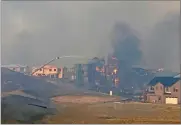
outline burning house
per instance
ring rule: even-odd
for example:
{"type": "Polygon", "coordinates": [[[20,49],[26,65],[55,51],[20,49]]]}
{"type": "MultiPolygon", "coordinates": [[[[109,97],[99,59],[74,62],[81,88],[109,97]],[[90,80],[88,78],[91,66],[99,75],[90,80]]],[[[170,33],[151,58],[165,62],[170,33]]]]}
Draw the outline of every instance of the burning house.
{"type": "Polygon", "coordinates": [[[87,65],[87,72],[88,78],[88,82],[93,86],[97,83],[101,83],[103,80],[105,69],[104,70],[104,65],[105,63],[103,59],[100,59],[96,57],[92,59],[92,61],[91,59],[87,65]]]}
{"type": "Polygon", "coordinates": [[[32,71],[33,75],[32,73],[33,76],[42,77],[42,76],[46,77],[47,76],[53,78],[62,78],[63,76],[63,68],[59,68],[55,66],[51,65],[47,65],[45,66],[40,69],[36,68],[38,67],[33,67],[32,71]]]}
{"type": "Polygon", "coordinates": [[[107,75],[111,76],[112,79],[115,86],[116,87],[120,89],[129,89],[134,90],[134,88],[138,86],[140,87],[151,78],[153,74],[143,68],[137,67],[138,68],[133,68],[134,65],[140,65],[142,61],[142,52],[140,48],[140,44],[141,40],[140,39],[136,34],[134,30],[127,24],[121,22],[116,24],[113,30],[113,34],[112,47],[113,51],[112,52],[108,57],[107,63],[108,61],[107,68],[107,75]]]}
{"type": "Polygon", "coordinates": [[[118,77],[119,67],[119,62],[117,58],[113,56],[109,55],[108,57],[106,69],[106,75],[109,76],[110,80],[111,78],[112,84],[114,87],[118,87],[120,80],[119,75],[118,77]]]}

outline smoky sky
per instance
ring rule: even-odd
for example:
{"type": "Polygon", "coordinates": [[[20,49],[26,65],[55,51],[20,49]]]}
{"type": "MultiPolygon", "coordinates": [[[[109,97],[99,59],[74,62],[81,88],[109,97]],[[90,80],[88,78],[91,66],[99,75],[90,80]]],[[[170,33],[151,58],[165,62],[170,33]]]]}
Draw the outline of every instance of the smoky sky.
{"type": "Polygon", "coordinates": [[[179,64],[180,66],[180,61],[181,57],[180,52],[180,42],[179,38],[180,20],[180,13],[169,13],[160,21],[155,25],[147,40],[149,40],[148,41],[145,53],[145,58],[148,64],[157,68],[162,67],[169,70],[180,71],[179,64]]]}
{"type": "MultiPolygon", "coordinates": [[[[153,52],[147,45],[154,46],[157,40],[151,40],[153,35],[159,37],[160,30],[166,30],[163,28],[153,28],[157,27],[158,23],[164,21],[166,15],[170,15],[173,13],[179,13],[180,7],[179,2],[164,1],[160,2],[155,1],[151,2],[133,2],[113,1],[115,2],[107,1],[85,1],[87,2],[79,1],[65,1],[29,2],[15,1],[17,2],[2,2],[2,47],[2,63],[5,64],[19,63],[17,64],[39,65],[57,56],[68,55],[81,55],[90,58],[97,56],[106,56],[112,49],[112,31],[117,23],[121,22],[125,22],[130,28],[135,30],[140,41],[140,48],[143,53],[145,62],[149,65],[156,66],[157,62],[156,61],[146,61],[151,58],[144,55],[148,55],[153,52]],[[153,33],[157,31],[157,35],[153,33]]],[[[68,65],[80,62],[86,62],[87,59],[65,59],[55,62],[59,65],[68,65]]],[[[175,64],[170,63],[168,58],[163,66],[173,69],[175,64]]],[[[159,39],[162,44],[165,39],[159,39]]],[[[174,53],[177,53],[178,48],[176,48],[174,53]]],[[[176,43],[171,46],[177,47],[176,43]]],[[[155,60],[160,57],[154,57],[155,60]]],[[[161,38],[165,35],[163,34],[161,38]]],[[[171,59],[178,58],[176,57],[171,59]]],[[[172,29],[176,31],[178,30],[172,29]]]]}

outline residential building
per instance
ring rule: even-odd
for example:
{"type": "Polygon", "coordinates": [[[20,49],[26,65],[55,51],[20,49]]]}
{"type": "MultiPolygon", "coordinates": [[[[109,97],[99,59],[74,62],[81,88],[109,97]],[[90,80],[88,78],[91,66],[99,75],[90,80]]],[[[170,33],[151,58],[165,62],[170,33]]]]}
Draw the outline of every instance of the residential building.
{"type": "Polygon", "coordinates": [[[156,103],[167,104],[179,104],[181,103],[181,99],[180,94],[181,96],[180,89],[180,77],[170,77],[166,76],[168,77],[156,77],[152,79],[148,85],[148,86],[145,97],[145,101],[148,102],[156,103]]]}
{"type": "Polygon", "coordinates": [[[55,78],[62,78],[63,76],[63,68],[59,68],[55,66],[51,65],[47,65],[42,68],[38,70],[37,70],[38,68],[37,67],[33,67],[32,72],[34,72],[33,75],[34,76],[50,76],[52,79],[52,77],[55,78]],[[37,71],[35,72],[36,69],[37,71]]]}
{"type": "Polygon", "coordinates": [[[69,79],[72,80],[76,78],[74,78],[75,76],[75,68],[74,67],[72,68],[68,68],[64,67],[63,70],[63,78],[65,79],[69,79]]]}
{"type": "Polygon", "coordinates": [[[19,72],[22,73],[29,74],[30,72],[30,68],[28,66],[24,65],[20,65],[16,64],[17,65],[2,65],[1,67],[7,68],[13,71],[19,72]]]}

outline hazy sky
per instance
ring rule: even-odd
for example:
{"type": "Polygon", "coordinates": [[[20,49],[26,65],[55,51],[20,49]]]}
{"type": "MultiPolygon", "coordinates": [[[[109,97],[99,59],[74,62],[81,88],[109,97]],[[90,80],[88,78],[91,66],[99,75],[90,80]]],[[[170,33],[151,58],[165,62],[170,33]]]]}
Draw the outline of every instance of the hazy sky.
{"type": "MultiPolygon", "coordinates": [[[[14,2],[2,2],[2,63],[9,64],[14,63],[34,65],[35,64],[39,65],[57,56],[66,55],[80,55],[88,57],[108,55],[107,54],[111,49],[110,43],[111,39],[111,33],[115,24],[119,22],[125,22],[130,25],[133,29],[137,31],[138,35],[142,41],[141,47],[145,55],[148,56],[151,50],[147,51],[152,42],[151,38],[156,36],[152,33],[157,31],[156,27],[159,23],[164,22],[166,16],[181,12],[180,11],[180,2],[165,1],[159,2],[155,1],[145,2],[132,2],[116,1],[112,2],[104,1],[85,1],[87,2],[79,1],[67,1],[27,2],[18,1],[14,2]]],[[[78,59],[64,59],[57,62],[60,65],[69,65],[78,62],[78,59]]],[[[160,66],[166,67],[175,70],[179,67],[173,66],[169,60],[170,63],[160,62],[160,66]]],[[[178,63],[179,54],[179,48],[175,48],[175,53],[173,59],[177,59],[178,63]]],[[[173,46],[178,47],[179,41],[172,43],[173,46]]],[[[164,40],[160,39],[159,42],[164,44],[164,40]]],[[[149,64],[157,64],[157,61],[154,60],[153,63],[149,64]]],[[[148,60],[146,56],[144,60],[148,60]]],[[[179,64],[175,63],[174,66],[179,64]]],[[[152,41],[158,41],[157,39],[152,41]]]]}

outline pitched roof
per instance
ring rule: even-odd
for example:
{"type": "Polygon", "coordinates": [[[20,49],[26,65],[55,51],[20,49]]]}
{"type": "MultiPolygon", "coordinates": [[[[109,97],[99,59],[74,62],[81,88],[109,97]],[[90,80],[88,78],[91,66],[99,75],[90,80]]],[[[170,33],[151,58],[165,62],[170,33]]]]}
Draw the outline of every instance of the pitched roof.
{"type": "Polygon", "coordinates": [[[168,77],[154,77],[156,78],[152,79],[148,85],[153,85],[153,86],[157,84],[159,82],[165,86],[171,86],[175,83],[180,80],[180,78],[168,77]]]}

